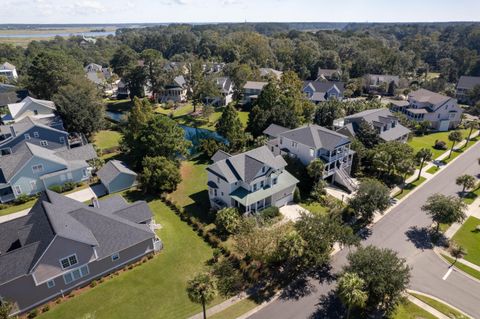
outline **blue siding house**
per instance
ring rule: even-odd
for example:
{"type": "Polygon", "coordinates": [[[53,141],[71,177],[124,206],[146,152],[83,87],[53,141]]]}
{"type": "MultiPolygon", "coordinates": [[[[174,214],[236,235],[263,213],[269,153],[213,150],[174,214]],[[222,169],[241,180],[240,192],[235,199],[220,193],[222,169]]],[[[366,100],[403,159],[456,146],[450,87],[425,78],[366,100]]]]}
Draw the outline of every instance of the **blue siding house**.
{"type": "Polygon", "coordinates": [[[24,140],[15,146],[15,152],[0,157],[0,202],[4,203],[13,200],[22,194],[33,195],[48,188],[53,185],[62,185],[68,182],[80,182],[88,179],[91,175],[91,170],[87,161],[96,158],[96,153],[91,144],[69,149],[65,147],[61,149],[55,150],[50,149],[30,143],[29,140],[24,140]]]}

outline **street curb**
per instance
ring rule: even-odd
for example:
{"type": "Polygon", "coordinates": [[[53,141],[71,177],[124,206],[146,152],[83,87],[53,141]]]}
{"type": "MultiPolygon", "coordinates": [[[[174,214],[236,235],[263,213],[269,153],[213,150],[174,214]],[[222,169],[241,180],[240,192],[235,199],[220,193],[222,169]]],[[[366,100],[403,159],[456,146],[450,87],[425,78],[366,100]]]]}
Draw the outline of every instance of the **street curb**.
{"type": "MultiPolygon", "coordinates": [[[[455,271],[476,282],[480,284],[480,280],[474,277],[458,268],[453,265],[448,261],[441,255],[442,252],[449,256],[449,257],[453,258],[455,257],[451,257],[449,253],[447,251],[434,249],[435,254],[445,263],[451,267],[453,267],[455,271]]],[[[468,265],[461,263],[467,267],[472,268],[468,266],[468,265]]]]}
{"type": "MultiPolygon", "coordinates": [[[[465,316],[469,318],[474,319],[473,317],[467,314],[463,311],[450,304],[443,300],[431,295],[421,292],[415,290],[407,289],[408,294],[413,293],[425,296],[435,300],[442,303],[451,308],[459,312],[465,316]]],[[[411,295],[414,298],[418,300],[416,297],[411,295]]],[[[449,316],[445,315],[446,318],[449,318],[447,317],[449,316]]],[[[420,300],[421,302],[426,303],[424,302],[420,300]]],[[[439,312],[441,311],[436,310],[439,312]]]]}

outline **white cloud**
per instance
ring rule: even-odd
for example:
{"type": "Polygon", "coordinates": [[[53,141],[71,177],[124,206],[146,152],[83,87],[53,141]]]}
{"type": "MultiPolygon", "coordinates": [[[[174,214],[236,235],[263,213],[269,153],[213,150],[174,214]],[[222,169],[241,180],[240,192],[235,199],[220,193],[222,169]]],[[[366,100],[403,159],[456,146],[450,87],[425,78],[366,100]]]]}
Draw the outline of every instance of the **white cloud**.
{"type": "MultiPolygon", "coordinates": [[[[106,11],[106,9],[100,2],[92,0],[81,0],[83,1],[78,1],[73,4],[73,12],[80,15],[95,14],[101,13],[106,11]]],[[[39,0],[42,1],[44,0],[39,0]]]]}

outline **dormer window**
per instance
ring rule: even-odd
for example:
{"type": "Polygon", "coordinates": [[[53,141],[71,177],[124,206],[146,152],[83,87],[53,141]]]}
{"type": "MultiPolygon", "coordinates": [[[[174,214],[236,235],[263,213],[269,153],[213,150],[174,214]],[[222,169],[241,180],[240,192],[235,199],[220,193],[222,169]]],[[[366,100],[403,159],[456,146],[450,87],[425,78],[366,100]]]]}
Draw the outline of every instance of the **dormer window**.
{"type": "Polygon", "coordinates": [[[34,111],[34,115],[38,115],[38,110],[35,109],[34,111]]]}
{"type": "Polygon", "coordinates": [[[30,138],[30,134],[27,133],[25,134],[24,135],[25,140],[30,140],[31,136],[30,138]]]}
{"type": "Polygon", "coordinates": [[[265,173],[266,169],[266,168],[264,165],[262,168],[262,173],[265,173]]]}
{"type": "Polygon", "coordinates": [[[253,191],[256,191],[257,190],[257,186],[256,182],[253,186],[253,191]]]}
{"type": "Polygon", "coordinates": [[[33,136],[36,138],[39,138],[39,133],[37,132],[33,132],[33,136]]]}
{"type": "Polygon", "coordinates": [[[74,254],[60,260],[60,263],[62,267],[62,269],[65,269],[75,265],[78,264],[78,260],[76,254],[74,254]]]}

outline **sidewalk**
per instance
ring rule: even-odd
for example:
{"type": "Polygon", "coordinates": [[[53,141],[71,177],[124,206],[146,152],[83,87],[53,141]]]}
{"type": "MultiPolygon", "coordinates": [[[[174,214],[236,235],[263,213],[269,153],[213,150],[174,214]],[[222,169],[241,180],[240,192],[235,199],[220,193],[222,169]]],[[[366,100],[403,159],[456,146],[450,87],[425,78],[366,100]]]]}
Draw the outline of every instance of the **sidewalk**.
{"type": "MultiPolygon", "coordinates": [[[[227,300],[219,304],[208,309],[207,310],[207,317],[209,317],[218,313],[243,300],[249,297],[245,292],[243,292],[238,295],[227,300]]],[[[188,318],[189,319],[203,319],[203,312],[200,312],[195,315],[188,318]]]]}
{"type": "MultiPolygon", "coordinates": [[[[447,316],[440,312],[436,309],[427,304],[413,296],[409,294],[408,293],[407,299],[414,304],[438,318],[441,319],[449,319],[451,318],[447,316]]],[[[431,298],[433,297],[429,296],[427,296],[431,298]]],[[[414,292],[417,293],[419,292],[414,292]]]]}

